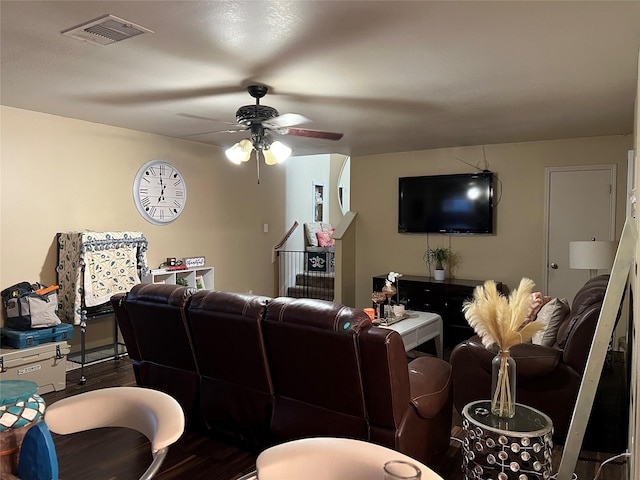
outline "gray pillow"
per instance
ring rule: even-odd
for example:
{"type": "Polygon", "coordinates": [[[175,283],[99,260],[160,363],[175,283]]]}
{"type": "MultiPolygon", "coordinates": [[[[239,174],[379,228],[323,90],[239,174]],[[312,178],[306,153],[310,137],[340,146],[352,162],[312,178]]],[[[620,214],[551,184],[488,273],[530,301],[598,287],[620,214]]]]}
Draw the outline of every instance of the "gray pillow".
{"type": "Polygon", "coordinates": [[[535,333],[532,339],[532,343],[549,347],[553,346],[556,340],[558,329],[563,320],[570,314],[570,306],[565,298],[553,298],[541,308],[535,320],[544,324],[545,328],[535,333]]]}

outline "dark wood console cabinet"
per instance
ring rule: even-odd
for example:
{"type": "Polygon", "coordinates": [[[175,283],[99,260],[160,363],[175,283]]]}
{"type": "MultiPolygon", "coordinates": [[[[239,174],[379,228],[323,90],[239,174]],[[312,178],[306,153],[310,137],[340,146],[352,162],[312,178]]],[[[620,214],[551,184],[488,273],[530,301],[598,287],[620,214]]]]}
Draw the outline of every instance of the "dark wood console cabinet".
{"type": "MultiPolygon", "coordinates": [[[[472,298],[475,287],[484,283],[485,281],[460,279],[447,279],[443,281],[437,281],[430,277],[405,275],[399,278],[399,302],[405,305],[408,310],[426,311],[439,314],[443,318],[444,336],[443,342],[445,348],[451,348],[475,334],[468,324],[462,312],[462,305],[465,300],[472,298]]],[[[373,276],[373,291],[380,291],[388,275],[373,276]]],[[[496,282],[498,291],[502,292],[502,282],[496,282]]],[[[393,300],[398,301],[398,295],[393,300]]]]}

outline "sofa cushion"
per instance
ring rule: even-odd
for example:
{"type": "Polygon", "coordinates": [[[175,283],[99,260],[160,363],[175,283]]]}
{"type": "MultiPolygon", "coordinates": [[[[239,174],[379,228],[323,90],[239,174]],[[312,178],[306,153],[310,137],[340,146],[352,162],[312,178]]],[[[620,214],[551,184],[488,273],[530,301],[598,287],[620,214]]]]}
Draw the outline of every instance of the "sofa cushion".
{"type": "Polygon", "coordinates": [[[532,339],[532,343],[549,347],[554,345],[556,341],[559,326],[570,313],[570,308],[566,298],[559,298],[555,297],[542,306],[537,316],[536,321],[543,323],[545,328],[535,333],[532,339]]]}
{"type": "Polygon", "coordinates": [[[330,301],[315,299],[283,297],[279,297],[268,304],[266,317],[272,322],[297,324],[307,328],[311,327],[350,335],[371,326],[371,319],[364,311],[336,304],[330,301]]]}

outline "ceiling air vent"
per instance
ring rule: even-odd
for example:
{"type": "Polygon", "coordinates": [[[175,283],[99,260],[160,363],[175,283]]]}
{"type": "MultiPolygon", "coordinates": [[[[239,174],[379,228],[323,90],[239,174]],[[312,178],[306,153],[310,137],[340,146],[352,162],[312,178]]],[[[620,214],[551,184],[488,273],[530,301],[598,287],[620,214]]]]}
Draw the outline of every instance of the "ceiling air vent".
{"type": "Polygon", "coordinates": [[[109,45],[141,34],[154,32],[148,29],[117,17],[108,14],[85,23],[61,32],[64,35],[96,45],[103,46],[109,45]]]}

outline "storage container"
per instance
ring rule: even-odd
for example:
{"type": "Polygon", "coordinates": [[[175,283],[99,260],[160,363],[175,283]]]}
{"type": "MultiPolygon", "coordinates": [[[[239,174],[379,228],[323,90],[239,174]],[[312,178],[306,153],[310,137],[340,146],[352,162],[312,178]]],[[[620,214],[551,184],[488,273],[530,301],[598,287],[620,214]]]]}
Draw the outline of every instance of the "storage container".
{"type": "Polygon", "coordinates": [[[17,349],[5,348],[0,348],[0,380],[27,380],[37,383],[39,387],[38,394],[43,394],[66,389],[66,360],[70,347],[67,341],[47,343],[33,347],[17,349]]]}
{"type": "Polygon", "coordinates": [[[4,327],[0,329],[1,342],[3,347],[22,348],[32,347],[49,342],[59,342],[69,340],[73,337],[73,324],[62,323],[53,327],[27,330],[17,330],[4,327]]]}

